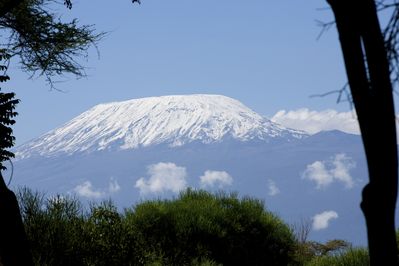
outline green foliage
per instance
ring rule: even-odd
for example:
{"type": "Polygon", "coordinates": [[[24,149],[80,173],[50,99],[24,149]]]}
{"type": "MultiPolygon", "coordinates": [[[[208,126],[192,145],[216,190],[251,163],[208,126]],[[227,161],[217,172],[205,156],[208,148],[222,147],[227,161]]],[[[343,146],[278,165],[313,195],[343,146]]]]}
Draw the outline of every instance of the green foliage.
{"type": "Polygon", "coordinates": [[[304,265],[309,266],[369,266],[369,259],[368,250],[364,248],[354,248],[346,251],[342,253],[333,255],[327,255],[315,257],[314,259],[304,265]]]}
{"type": "Polygon", "coordinates": [[[124,219],[117,211],[115,206],[110,202],[105,202],[99,205],[93,205],[88,213],[85,213],[81,205],[75,198],[58,196],[45,200],[43,195],[25,188],[19,191],[18,197],[25,228],[31,247],[35,265],[110,265],[140,265],[136,260],[135,254],[136,243],[133,232],[129,231],[129,227],[124,224],[124,219]]]}
{"type": "Polygon", "coordinates": [[[43,195],[24,188],[18,194],[22,215],[36,265],[191,265],[200,266],[235,265],[287,265],[294,263],[292,255],[294,253],[295,243],[291,230],[279,218],[265,210],[261,201],[249,198],[240,199],[235,195],[213,194],[203,191],[195,191],[189,190],[173,200],[143,202],[134,208],[125,210],[122,215],[110,201],[92,206],[85,212],[80,203],[74,198],[57,196],[46,200],[43,195]]]}
{"type": "Polygon", "coordinates": [[[352,246],[349,242],[340,239],[336,239],[330,240],[324,243],[313,241],[308,241],[308,236],[311,230],[311,220],[302,220],[297,223],[292,225],[292,229],[294,232],[296,240],[295,257],[299,265],[306,265],[312,261],[317,261],[325,257],[329,259],[334,256],[341,255],[351,250],[352,246]]]}
{"type": "MultiPolygon", "coordinates": [[[[18,114],[14,110],[16,106],[19,102],[19,100],[14,98],[16,94],[12,93],[4,93],[0,92],[0,170],[3,170],[7,168],[3,164],[3,162],[10,159],[14,157],[13,153],[7,150],[7,149],[12,147],[14,144],[15,138],[12,134],[13,132],[11,127],[9,127],[15,123],[14,117],[18,114]]],[[[4,49],[0,49],[0,60],[6,60],[9,56],[4,49]]],[[[5,82],[10,79],[5,73],[0,75],[0,82],[5,82]]],[[[7,71],[7,66],[3,64],[0,64],[0,71],[7,71]]]]}
{"type": "Polygon", "coordinates": [[[86,221],[85,231],[86,231],[90,245],[87,249],[89,251],[90,265],[138,265],[138,259],[136,256],[139,250],[133,228],[127,224],[123,216],[119,214],[112,202],[108,201],[109,202],[104,202],[99,205],[92,205],[86,221]]]}
{"type": "Polygon", "coordinates": [[[58,196],[51,199],[45,200],[42,194],[32,192],[25,188],[18,193],[21,208],[21,212],[25,225],[25,229],[29,239],[33,257],[36,265],[83,265],[80,260],[85,251],[82,245],[82,237],[84,237],[83,227],[84,223],[81,206],[77,200],[73,198],[65,198],[58,196]]]}
{"type": "Polygon", "coordinates": [[[83,265],[150,265],[154,266],[169,265],[211,266],[230,265],[265,265],[346,266],[369,265],[368,251],[362,248],[351,248],[349,243],[341,240],[333,240],[323,243],[295,239],[291,230],[276,216],[266,211],[262,202],[252,198],[238,198],[236,194],[230,195],[221,193],[213,194],[203,191],[188,190],[175,199],[146,201],[120,213],[111,201],[91,205],[86,212],[77,199],[70,197],[56,196],[46,200],[43,194],[26,189],[19,190],[18,197],[25,227],[32,250],[35,265],[83,265]],[[302,251],[302,257],[297,256],[302,251]]]}
{"type": "Polygon", "coordinates": [[[304,263],[311,260],[316,257],[340,255],[347,251],[351,248],[351,244],[346,241],[338,239],[333,239],[335,240],[330,240],[325,243],[322,243],[314,241],[309,241],[298,243],[297,252],[297,256],[298,260],[304,263]]]}
{"type": "Polygon", "coordinates": [[[287,265],[293,261],[292,255],[295,242],[292,232],[279,218],[265,210],[262,202],[258,200],[249,198],[240,199],[235,195],[226,195],[221,193],[216,195],[203,191],[188,190],[174,200],[150,201],[139,204],[133,211],[128,212],[127,217],[136,227],[141,245],[149,248],[152,253],[162,256],[164,265],[188,265],[195,258],[208,258],[224,265],[263,265],[267,264],[276,265],[287,265]]]}
{"type": "MultiPolygon", "coordinates": [[[[60,16],[54,13],[54,8],[59,4],[57,0],[23,0],[0,17],[0,27],[7,42],[1,46],[7,49],[11,56],[18,55],[23,70],[35,74],[44,75],[51,84],[51,78],[56,75],[68,74],[72,74],[79,77],[85,75],[84,69],[76,59],[80,57],[87,57],[87,52],[90,46],[95,44],[105,35],[102,33],[96,34],[91,25],[78,26],[78,21],[75,19],[69,22],[62,22],[60,16]]],[[[73,7],[71,1],[67,0],[63,2],[69,8],[73,7]]]]}

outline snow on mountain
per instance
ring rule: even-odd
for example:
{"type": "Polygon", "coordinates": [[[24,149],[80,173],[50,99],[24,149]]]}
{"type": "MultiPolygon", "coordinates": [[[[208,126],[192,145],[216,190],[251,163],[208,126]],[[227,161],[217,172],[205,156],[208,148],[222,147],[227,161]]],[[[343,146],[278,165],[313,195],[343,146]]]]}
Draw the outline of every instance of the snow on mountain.
{"type": "Polygon", "coordinates": [[[170,146],[180,146],[195,141],[206,143],[219,142],[226,138],[231,138],[241,141],[257,140],[266,141],[273,139],[283,138],[288,140],[302,138],[308,135],[304,132],[285,128],[263,117],[236,100],[225,96],[217,95],[178,95],[174,96],[151,97],[97,105],[63,125],[17,148],[16,152],[17,160],[35,155],[50,156],[58,154],[72,154],[78,152],[89,152],[99,150],[122,150],[161,144],[166,144],[170,146]]]}
{"type": "MultiPolygon", "coordinates": [[[[13,187],[26,186],[34,190],[45,191],[48,195],[65,194],[76,195],[85,202],[111,198],[121,210],[145,199],[173,197],[178,190],[187,186],[215,191],[222,189],[227,192],[235,192],[264,200],[268,209],[279,214],[288,223],[316,217],[327,212],[335,212],[337,217],[327,228],[314,227],[309,236],[311,240],[322,241],[335,238],[349,240],[356,244],[366,243],[363,220],[359,206],[362,187],[367,180],[367,167],[360,136],[335,131],[321,132],[310,136],[303,132],[285,128],[256,113],[238,101],[224,96],[214,95],[189,95],[146,98],[98,105],[85,112],[58,128],[17,148],[12,183],[13,187]]],[[[2,176],[11,176],[9,171],[2,176]]]]}

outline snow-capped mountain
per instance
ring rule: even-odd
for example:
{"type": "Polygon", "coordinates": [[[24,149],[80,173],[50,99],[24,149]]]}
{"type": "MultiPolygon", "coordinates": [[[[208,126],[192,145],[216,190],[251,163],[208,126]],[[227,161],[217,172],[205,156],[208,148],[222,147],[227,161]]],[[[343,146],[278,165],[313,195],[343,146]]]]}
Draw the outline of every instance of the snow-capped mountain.
{"type": "Polygon", "coordinates": [[[170,146],[180,146],[192,142],[210,143],[217,142],[227,138],[243,141],[256,140],[269,141],[273,139],[283,138],[287,140],[302,138],[308,135],[303,132],[285,128],[256,113],[235,99],[219,95],[178,95],[174,96],[152,97],[97,105],[58,128],[18,148],[16,154],[18,159],[36,155],[48,156],[61,153],[71,154],[78,152],[87,152],[99,150],[120,150],[131,149],[159,144],[166,144],[170,146]]]}
{"type": "MultiPolygon", "coordinates": [[[[318,224],[311,233],[311,239],[324,241],[329,239],[340,238],[364,244],[366,239],[363,219],[359,206],[361,190],[367,179],[367,168],[360,136],[336,131],[321,132],[313,135],[283,127],[258,114],[235,99],[218,95],[187,95],[154,97],[97,105],[63,125],[15,149],[16,157],[11,187],[26,186],[53,195],[58,193],[75,195],[85,201],[111,199],[121,208],[128,207],[142,199],[172,197],[179,191],[188,187],[205,189],[213,191],[221,190],[264,199],[268,209],[275,212],[290,224],[306,219],[314,222],[315,215],[334,213],[334,219],[329,225],[326,221],[322,230],[318,224]]],[[[7,178],[12,173],[2,173],[7,178]]]]}

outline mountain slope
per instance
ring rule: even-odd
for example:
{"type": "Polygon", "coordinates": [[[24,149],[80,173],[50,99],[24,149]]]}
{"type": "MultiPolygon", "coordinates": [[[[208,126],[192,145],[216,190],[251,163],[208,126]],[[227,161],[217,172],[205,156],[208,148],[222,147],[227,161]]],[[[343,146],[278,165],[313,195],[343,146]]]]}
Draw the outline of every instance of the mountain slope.
{"type": "Polygon", "coordinates": [[[78,152],[89,152],[99,150],[119,150],[132,149],[159,144],[166,144],[170,146],[179,146],[196,141],[203,143],[209,143],[218,142],[224,139],[229,138],[241,141],[256,140],[269,141],[273,139],[283,138],[287,140],[302,138],[307,136],[304,132],[288,129],[272,122],[253,111],[238,101],[228,97],[219,95],[183,95],[175,96],[152,97],[97,105],[60,127],[18,148],[16,152],[17,158],[29,157],[35,155],[49,156],[61,153],[72,154],[78,152]]]}

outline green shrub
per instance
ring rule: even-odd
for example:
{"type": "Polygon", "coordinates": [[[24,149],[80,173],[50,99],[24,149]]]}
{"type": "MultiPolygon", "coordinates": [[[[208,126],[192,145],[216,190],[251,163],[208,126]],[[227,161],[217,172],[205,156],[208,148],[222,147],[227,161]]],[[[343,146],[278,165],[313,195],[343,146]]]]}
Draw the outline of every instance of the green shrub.
{"type": "Polygon", "coordinates": [[[292,232],[280,219],[271,213],[266,211],[261,201],[249,198],[240,199],[235,195],[228,195],[220,193],[216,195],[203,191],[188,190],[173,200],[160,200],[143,202],[127,213],[127,218],[136,228],[141,245],[148,248],[149,253],[158,255],[163,258],[164,265],[189,265],[194,258],[208,258],[224,265],[287,265],[293,262],[293,257],[295,242],[292,232]]]}
{"type": "Polygon", "coordinates": [[[340,254],[332,255],[328,255],[316,257],[308,263],[307,262],[306,266],[369,266],[369,261],[368,250],[364,248],[352,248],[347,251],[340,254]]]}
{"type": "Polygon", "coordinates": [[[351,249],[351,244],[346,241],[338,239],[333,239],[335,240],[330,240],[324,243],[313,241],[297,242],[296,253],[296,258],[300,264],[305,264],[310,261],[316,257],[325,257],[329,256],[340,255],[351,249]]]}
{"type": "Polygon", "coordinates": [[[128,210],[121,214],[111,202],[104,202],[100,204],[93,204],[86,212],[76,198],[57,196],[46,200],[44,195],[27,189],[22,189],[18,194],[24,224],[31,247],[35,265],[77,265],[186,265],[201,266],[236,265],[288,265],[294,262],[295,240],[291,230],[278,217],[266,211],[261,201],[249,198],[238,199],[237,195],[213,194],[203,191],[188,190],[180,195],[177,199],[146,201],[128,210]]]}
{"type": "Polygon", "coordinates": [[[42,194],[26,189],[19,190],[18,196],[25,228],[30,244],[35,265],[75,265],[138,265],[134,251],[135,245],[134,233],[128,231],[129,227],[123,224],[123,219],[111,202],[105,202],[98,205],[92,205],[89,212],[85,213],[80,203],[75,198],[58,196],[45,200],[42,194]]]}
{"type": "Polygon", "coordinates": [[[80,246],[83,226],[82,210],[81,206],[77,200],[73,198],[65,198],[58,196],[45,200],[43,195],[39,193],[34,193],[28,189],[23,189],[18,193],[22,216],[24,221],[26,232],[29,240],[34,261],[36,265],[82,265],[79,260],[84,256],[82,248],[80,246]]]}

